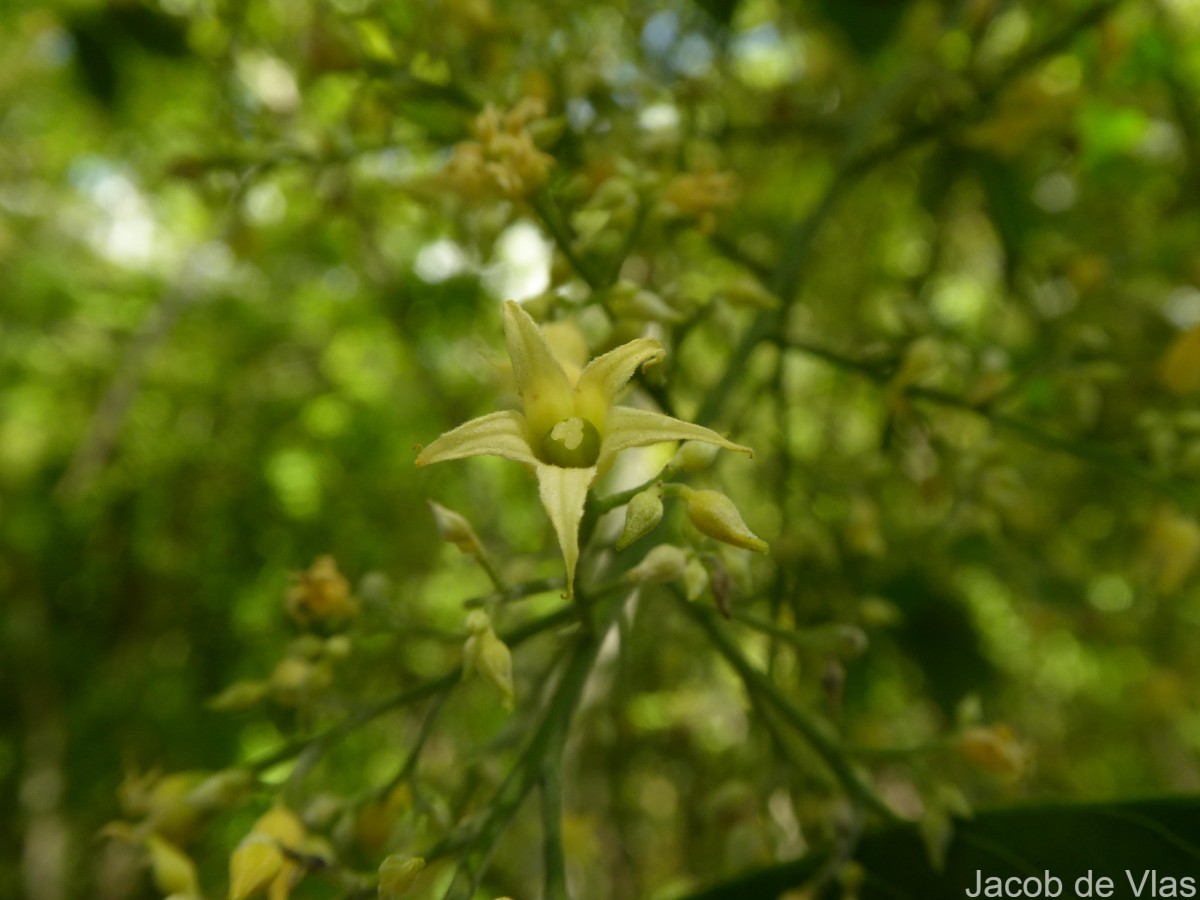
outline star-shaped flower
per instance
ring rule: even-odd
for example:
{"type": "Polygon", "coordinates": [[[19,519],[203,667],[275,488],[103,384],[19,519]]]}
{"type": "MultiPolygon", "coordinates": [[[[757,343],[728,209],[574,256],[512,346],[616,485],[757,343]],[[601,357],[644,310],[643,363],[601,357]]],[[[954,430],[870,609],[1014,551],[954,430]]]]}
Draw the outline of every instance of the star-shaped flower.
{"type": "Polygon", "coordinates": [[[578,554],[578,533],[588,491],[599,474],[608,470],[618,452],[626,449],[677,440],[701,441],[753,455],[749,448],[730,442],[712,430],[656,412],[614,405],[617,395],[639,368],[662,361],[666,353],[657,339],[637,338],[592,360],[573,381],[555,358],[540,328],[517,302],[505,302],[503,328],[523,411],[504,410],[475,418],[440,436],[420,452],[415,464],[420,465],[479,455],[495,455],[523,463],[536,474],[541,500],[554,526],[567,568],[567,595],[571,595],[578,554]]]}

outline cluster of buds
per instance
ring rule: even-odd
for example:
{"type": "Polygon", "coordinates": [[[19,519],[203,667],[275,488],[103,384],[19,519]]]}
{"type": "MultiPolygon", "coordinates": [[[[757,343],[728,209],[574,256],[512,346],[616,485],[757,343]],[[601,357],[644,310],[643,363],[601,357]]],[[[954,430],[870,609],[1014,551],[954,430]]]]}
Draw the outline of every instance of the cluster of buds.
{"type": "Polygon", "coordinates": [[[316,559],[310,569],[295,576],[295,582],[286,594],[285,603],[288,614],[301,628],[333,628],[343,624],[358,613],[358,604],[352,595],[349,583],[339,571],[335,560],[330,556],[321,556],[316,559]]]}
{"type": "Polygon", "coordinates": [[[156,887],[164,894],[176,900],[198,900],[202,896],[194,863],[182,848],[194,839],[205,819],[217,812],[233,808],[245,800],[254,785],[254,777],[248,770],[230,769],[214,773],[184,772],[163,775],[157,771],[142,774],[130,773],[118,789],[119,800],[125,814],[140,821],[111,821],[100,830],[100,836],[143,845],[156,887]]]}
{"type": "Polygon", "coordinates": [[[737,177],[731,172],[716,170],[712,163],[697,165],[692,171],[679,174],[672,178],[663,190],[662,199],[668,210],[682,216],[695,218],[702,233],[709,234],[716,228],[716,213],[732,208],[739,196],[737,177]]]}
{"type": "Polygon", "coordinates": [[[529,124],[545,115],[544,105],[539,99],[526,98],[504,113],[489,104],[472,123],[474,139],[458,143],[443,172],[443,183],[466,198],[477,199],[495,194],[511,199],[519,199],[531,193],[546,181],[553,158],[539,149],[529,129],[529,124]]]}

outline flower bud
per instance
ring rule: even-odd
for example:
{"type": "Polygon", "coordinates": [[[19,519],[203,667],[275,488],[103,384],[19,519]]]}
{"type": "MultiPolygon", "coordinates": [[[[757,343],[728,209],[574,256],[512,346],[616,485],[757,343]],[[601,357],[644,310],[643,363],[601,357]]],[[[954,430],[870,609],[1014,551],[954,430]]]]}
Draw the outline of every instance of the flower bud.
{"type": "Polygon", "coordinates": [[[155,886],[165,895],[175,894],[194,898],[200,894],[195,867],[191,859],[182,851],[173,844],[151,832],[146,838],[145,842],[150,854],[155,886]]]}
{"type": "Polygon", "coordinates": [[[486,612],[480,609],[470,611],[466,619],[465,626],[468,632],[473,635],[480,635],[492,628],[491,622],[490,618],[486,612]]]}
{"type": "Polygon", "coordinates": [[[408,857],[398,854],[393,854],[384,859],[379,868],[379,897],[383,900],[391,900],[402,896],[410,891],[425,866],[425,860],[420,857],[408,857]]]}
{"type": "Polygon", "coordinates": [[[242,841],[230,856],[229,871],[229,900],[243,900],[261,891],[278,876],[284,866],[285,858],[275,841],[267,835],[252,833],[242,841]]]}
{"type": "Polygon", "coordinates": [[[482,546],[469,521],[461,515],[433,501],[427,501],[434,518],[436,527],[442,539],[457,546],[463,553],[477,557],[482,553],[482,546]]]}
{"type": "Polygon", "coordinates": [[[512,665],[511,651],[489,626],[480,632],[474,633],[467,640],[464,646],[463,675],[464,680],[468,679],[476,672],[500,692],[505,710],[509,711],[513,710],[515,693],[512,665]]]}
{"type": "Polygon", "coordinates": [[[695,600],[702,594],[709,584],[709,576],[707,570],[698,558],[692,557],[688,562],[683,573],[683,577],[686,596],[690,600],[695,600]]]}
{"type": "Polygon", "coordinates": [[[989,726],[977,726],[966,729],[959,737],[958,750],[966,760],[981,769],[1009,778],[1018,778],[1028,770],[1030,762],[1030,752],[1028,747],[1017,740],[1011,729],[1005,723],[989,726]]]}
{"type": "Polygon", "coordinates": [[[681,312],[670,305],[657,294],[628,282],[622,282],[613,288],[606,305],[613,314],[619,318],[624,318],[669,323],[677,323],[685,318],[681,312]]]}
{"type": "Polygon", "coordinates": [[[206,778],[190,791],[187,797],[189,803],[202,810],[219,810],[231,808],[239,804],[253,788],[255,780],[253,773],[245,769],[232,768],[214,773],[206,778]]]}
{"type": "Polygon", "coordinates": [[[891,380],[891,387],[895,390],[903,390],[913,385],[939,363],[941,356],[941,349],[937,340],[931,336],[927,335],[916,339],[907,347],[898,371],[891,380]]]}
{"type": "Polygon", "coordinates": [[[351,654],[354,648],[351,639],[345,635],[335,635],[326,640],[323,648],[324,654],[327,658],[339,660],[348,658],[351,654]]]}
{"type": "Polygon", "coordinates": [[[639,492],[627,503],[624,532],[615,544],[616,550],[622,550],[655,528],[661,520],[664,512],[661,489],[655,487],[639,492]]]}
{"type": "Polygon", "coordinates": [[[289,615],[302,627],[317,625],[338,625],[358,613],[358,603],[352,596],[349,583],[340,572],[333,557],[323,556],[317,559],[308,571],[299,574],[296,582],[287,594],[285,604],[289,615]]]}
{"type": "Polygon", "coordinates": [[[1185,396],[1200,387],[1200,325],[1196,325],[1176,338],[1162,358],[1159,367],[1160,380],[1167,389],[1178,396],[1185,396]]]}
{"type": "Polygon", "coordinates": [[[644,559],[634,568],[628,571],[625,576],[626,580],[636,584],[669,582],[683,576],[687,566],[689,555],[685,549],[672,545],[659,545],[650,550],[644,559]]]}
{"type": "Polygon", "coordinates": [[[1168,508],[1158,511],[1151,525],[1143,553],[1144,565],[1150,572],[1156,591],[1160,594],[1170,594],[1182,587],[1200,559],[1200,524],[1168,508]]]}
{"type": "Polygon", "coordinates": [[[721,448],[714,444],[696,441],[686,441],[679,448],[666,467],[670,470],[691,474],[702,472],[710,468],[721,448]]]}
{"type": "Polygon", "coordinates": [[[730,545],[760,553],[767,553],[768,544],[753,533],[744,522],[740,513],[732,500],[717,491],[685,489],[684,497],[689,518],[692,523],[701,533],[730,545]]]}
{"type": "Polygon", "coordinates": [[[270,686],[267,682],[243,680],[235,682],[218,694],[207,701],[206,705],[212,710],[228,712],[238,712],[247,710],[252,708],[262,701],[270,691],[270,686]]]}
{"type": "Polygon", "coordinates": [[[742,275],[727,284],[720,292],[720,296],[730,305],[754,309],[770,311],[778,309],[781,304],[779,298],[771,292],[757,279],[749,275],[742,275]]]}

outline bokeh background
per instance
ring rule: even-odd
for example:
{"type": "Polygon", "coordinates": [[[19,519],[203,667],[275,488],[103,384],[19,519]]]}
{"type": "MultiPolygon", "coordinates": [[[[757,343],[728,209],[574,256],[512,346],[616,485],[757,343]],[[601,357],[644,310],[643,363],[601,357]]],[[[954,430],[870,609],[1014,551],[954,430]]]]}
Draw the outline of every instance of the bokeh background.
{"type": "MultiPolygon", "coordinates": [[[[556,577],[560,565],[531,481],[499,459],[415,470],[415,448],[456,423],[514,402],[503,371],[500,300],[525,299],[545,317],[578,320],[593,352],[647,327],[667,342],[671,361],[640,395],[756,446],[755,463],[724,460],[704,484],[725,489],[773,549],[767,560],[732,558],[741,609],[786,629],[850,625],[870,639],[862,656],[750,644],[803,705],[833,724],[899,809],[918,817],[951,787],[973,804],[1193,792],[1200,781],[1197,688],[1200,320],[1200,6],[1191,0],[866,0],[556,3],[219,0],[14,2],[0,8],[0,804],[0,895],[37,898],[156,896],[140,858],[94,836],[122,814],[117,789],[130,772],[216,770],[255,759],[312,724],[286,704],[234,715],[206,703],[232,683],[270,674],[295,632],[283,604],[294,575],[329,553],[369,608],[324,717],[456,660],[463,599],[488,592],[487,578],[433,530],[427,497],[465,513],[512,579],[556,577]],[[508,109],[525,97],[545,105],[533,137],[554,162],[537,198],[473,196],[444,176],[484,103],[508,109]],[[988,722],[998,755],[953,755],[955,733],[988,722]]],[[[584,896],[662,896],[802,851],[830,818],[834,792],[816,776],[771,762],[771,739],[695,629],[665,611],[644,612],[621,657],[628,669],[583,719],[567,835],[584,896]]],[[[504,721],[482,689],[463,700],[430,750],[435,779],[498,778],[504,721]]],[[[348,746],[319,784],[349,809],[394,766],[421,720],[400,717],[348,746]]],[[[212,825],[195,857],[216,897],[230,849],[255,816],[243,809],[212,825]]],[[[501,853],[494,891],[521,889],[532,865],[501,853]]],[[[518,658],[518,685],[554,654],[550,642],[518,658]]],[[[624,483],[671,454],[640,456],[624,483]]],[[[347,854],[369,870],[374,845],[347,854]]]]}

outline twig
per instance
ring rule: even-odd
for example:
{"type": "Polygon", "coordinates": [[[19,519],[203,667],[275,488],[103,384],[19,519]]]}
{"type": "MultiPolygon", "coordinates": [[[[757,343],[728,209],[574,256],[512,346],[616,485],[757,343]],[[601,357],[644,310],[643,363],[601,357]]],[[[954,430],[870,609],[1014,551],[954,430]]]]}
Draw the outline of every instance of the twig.
{"type": "MultiPolygon", "coordinates": [[[[1107,468],[1123,476],[1140,482],[1162,492],[1177,495],[1195,490],[1194,486],[1161,476],[1137,461],[1106,446],[1094,444],[1045,431],[1033,422],[995,410],[992,406],[973,402],[967,398],[936,389],[911,385],[902,392],[903,396],[944,407],[966,411],[981,416],[997,428],[1008,432],[1027,443],[1073,456],[1084,461],[1107,468]]],[[[891,366],[873,361],[860,360],[829,348],[805,341],[789,340],[778,342],[781,347],[805,353],[841,369],[859,374],[880,385],[887,385],[891,374],[891,366]]]]}
{"type": "MultiPolygon", "coordinates": [[[[334,744],[363,726],[389,711],[450,690],[462,680],[462,666],[457,666],[442,675],[431,679],[360,709],[323,731],[302,740],[291,742],[247,765],[252,771],[261,772],[299,755],[295,768],[289,778],[289,784],[299,781],[334,744]]],[[[514,648],[536,635],[575,619],[575,606],[568,605],[503,634],[501,638],[510,648],[514,648]]]]}
{"type": "Polygon", "coordinates": [[[751,665],[735,642],[709,611],[687,601],[678,589],[671,589],[677,606],[706,632],[711,642],[741,678],[748,692],[756,693],[770,703],[788,724],[798,732],[826,765],[850,796],[864,807],[890,822],[899,821],[899,816],[886,805],[862,779],[845,758],[840,748],[805,714],[794,706],[782,693],[776,685],[751,665]]]}
{"type": "MultiPolygon", "coordinates": [[[[54,491],[61,500],[74,501],[82,497],[111,459],[123,424],[137,396],[145,367],[150,356],[169,336],[183,311],[194,301],[204,268],[203,245],[199,245],[188,253],[174,279],[168,286],[155,306],[148,312],[140,330],[132,339],[118,368],[91,417],[86,433],[54,491]]],[[[254,164],[245,169],[219,216],[215,233],[218,240],[225,240],[233,226],[237,207],[253,179],[263,168],[263,164],[254,164]]]]}
{"type": "Polygon", "coordinates": [[[594,272],[589,264],[576,252],[573,240],[552,197],[546,189],[543,188],[528,198],[529,205],[549,232],[555,243],[572,267],[592,291],[598,291],[604,286],[601,276],[594,272]]]}
{"type": "Polygon", "coordinates": [[[600,646],[599,638],[588,632],[581,632],[554,693],[543,712],[536,731],[519,759],[494,795],[482,822],[467,827],[444,839],[423,855],[427,861],[465,850],[467,855],[460,865],[459,874],[446,893],[447,898],[470,898],[474,893],[502,833],[520,808],[528,794],[544,773],[547,760],[559,753],[600,646]]]}
{"type": "Polygon", "coordinates": [[[547,760],[543,767],[540,783],[543,836],[544,900],[568,900],[569,894],[567,885],[562,830],[562,786],[559,759],[547,760]]]}

